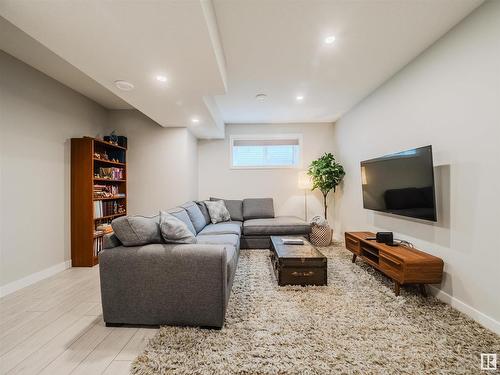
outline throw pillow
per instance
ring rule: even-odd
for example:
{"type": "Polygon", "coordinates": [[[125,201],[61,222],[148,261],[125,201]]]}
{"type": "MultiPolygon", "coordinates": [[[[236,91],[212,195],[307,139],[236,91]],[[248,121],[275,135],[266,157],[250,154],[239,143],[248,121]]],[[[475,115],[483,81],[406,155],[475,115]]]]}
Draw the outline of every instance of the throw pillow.
{"type": "Polygon", "coordinates": [[[226,207],[224,201],[204,201],[209,213],[212,223],[215,224],[221,222],[230,221],[231,218],[229,212],[226,207]]]}
{"type": "Polygon", "coordinates": [[[209,201],[214,201],[223,200],[230,214],[231,220],[238,221],[243,221],[243,201],[241,200],[230,200],[211,197],[209,201]]]}
{"type": "Polygon", "coordinates": [[[161,234],[165,242],[170,243],[196,243],[196,238],[189,228],[183,221],[168,213],[160,210],[160,228],[161,234]]]}

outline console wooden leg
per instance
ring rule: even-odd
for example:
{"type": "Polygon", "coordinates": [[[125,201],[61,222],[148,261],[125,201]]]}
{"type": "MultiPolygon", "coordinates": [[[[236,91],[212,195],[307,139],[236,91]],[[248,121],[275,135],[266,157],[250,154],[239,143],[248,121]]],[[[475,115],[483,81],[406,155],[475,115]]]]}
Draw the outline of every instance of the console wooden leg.
{"type": "Polygon", "coordinates": [[[420,292],[422,295],[422,296],[427,297],[427,293],[426,291],[425,284],[419,284],[419,288],[420,292]]]}
{"type": "Polygon", "coordinates": [[[354,263],[356,259],[357,255],[355,254],[353,254],[352,261],[352,263],[354,263]]]}
{"type": "Polygon", "coordinates": [[[396,296],[399,296],[400,294],[400,283],[398,281],[394,281],[394,292],[396,296]]]}

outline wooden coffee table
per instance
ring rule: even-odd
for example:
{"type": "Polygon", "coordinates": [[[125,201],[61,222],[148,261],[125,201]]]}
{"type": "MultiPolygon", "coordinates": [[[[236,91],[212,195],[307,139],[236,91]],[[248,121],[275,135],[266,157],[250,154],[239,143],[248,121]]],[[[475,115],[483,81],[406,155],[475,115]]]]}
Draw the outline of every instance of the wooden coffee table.
{"type": "Polygon", "coordinates": [[[282,238],[289,238],[292,236],[271,236],[271,260],[279,286],[290,285],[327,285],[327,258],[313,246],[310,242],[304,239],[304,245],[291,245],[283,243],[282,238]]]}

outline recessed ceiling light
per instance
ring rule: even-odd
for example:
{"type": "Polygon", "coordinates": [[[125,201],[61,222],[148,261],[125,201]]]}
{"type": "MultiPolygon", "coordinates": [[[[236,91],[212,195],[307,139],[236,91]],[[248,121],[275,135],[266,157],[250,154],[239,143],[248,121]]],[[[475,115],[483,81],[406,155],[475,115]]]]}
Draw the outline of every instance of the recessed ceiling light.
{"type": "Polygon", "coordinates": [[[300,102],[301,101],[303,101],[304,97],[303,95],[297,95],[296,98],[296,100],[300,102]]]}
{"type": "Polygon", "coordinates": [[[124,91],[130,91],[134,89],[134,85],[131,83],[127,81],[121,80],[117,80],[113,82],[117,88],[124,91]]]}
{"type": "Polygon", "coordinates": [[[196,117],[193,117],[191,120],[192,123],[194,124],[198,124],[200,121],[200,119],[196,117]]]}
{"type": "Polygon", "coordinates": [[[260,93],[262,94],[257,94],[255,97],[256,100],[260,102],[264,102],[267,98],[267,96],[268,95],[260,93]]]}
{"type": "Polygon", "coordinates": [[[163,75],[158,75],[156,76],[156,80],[158,80],[160,82],[165,82],[167,81],[167,77],[163,75]]]}
{"type": "Polygon", "coordinates": [[[326,44],[330,44],[334,43],[336,39],[335,36],[331,35],[327,37],[326,37],[324,41],[326,44]]]}

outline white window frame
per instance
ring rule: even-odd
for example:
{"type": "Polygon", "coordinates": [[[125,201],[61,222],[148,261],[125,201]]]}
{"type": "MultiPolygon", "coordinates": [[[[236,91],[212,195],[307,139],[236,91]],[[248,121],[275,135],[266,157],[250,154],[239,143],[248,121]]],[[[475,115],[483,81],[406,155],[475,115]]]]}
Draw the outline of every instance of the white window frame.
{"type": "Polygon", "coordinates": [[[249,170],[256,169],[302,169],[303,151],[303,134],[260,134],[256,135],[242,134],[240,135],[236,134],[230,136],[229,149],[230,159],[230,169],[240,170],[245,169],[249,170]],[[298,149],[298,159],[295,165],[267,166],[233,166],[233,146],[235,141],[240,140],[284,140],[292,139],[296,139],[298,142],[299,151],[298,149]]]}

